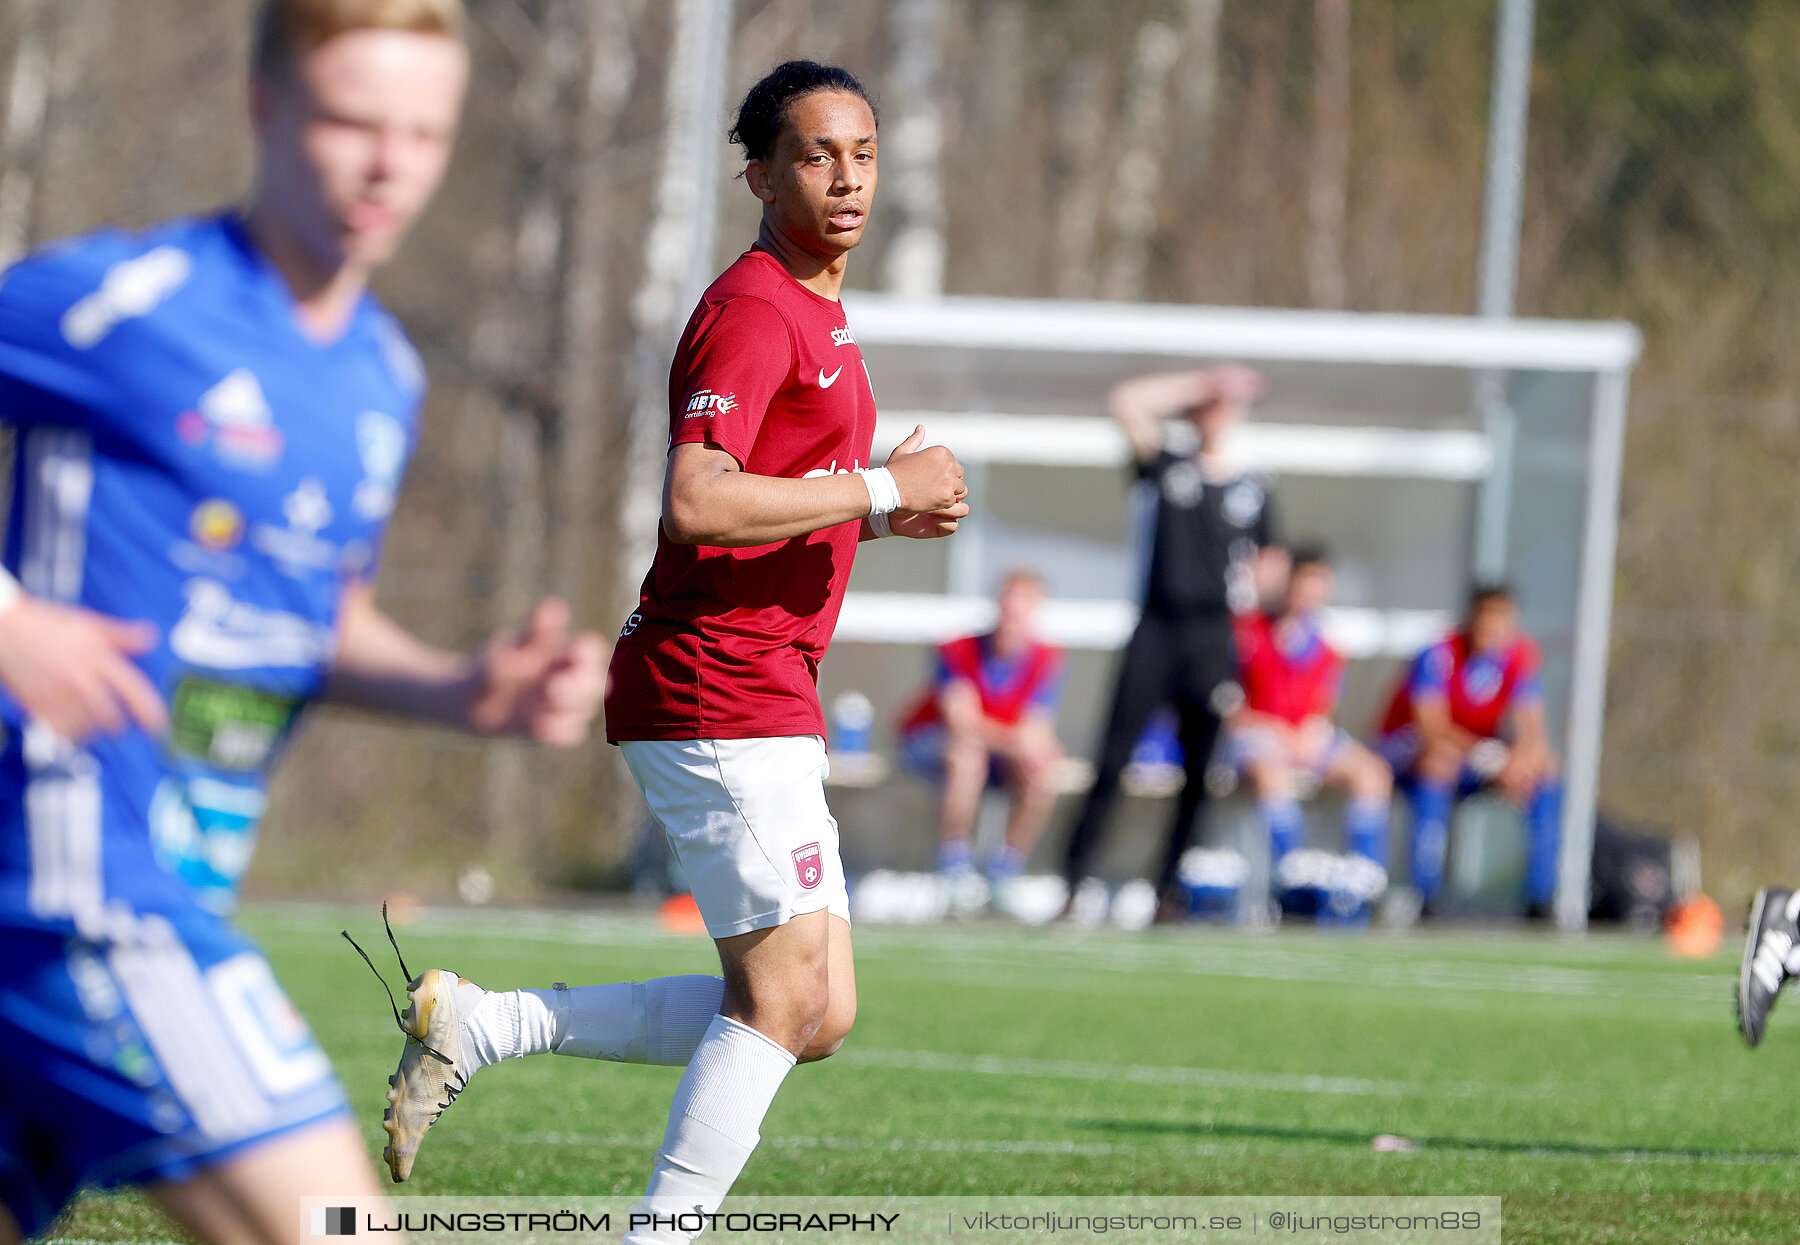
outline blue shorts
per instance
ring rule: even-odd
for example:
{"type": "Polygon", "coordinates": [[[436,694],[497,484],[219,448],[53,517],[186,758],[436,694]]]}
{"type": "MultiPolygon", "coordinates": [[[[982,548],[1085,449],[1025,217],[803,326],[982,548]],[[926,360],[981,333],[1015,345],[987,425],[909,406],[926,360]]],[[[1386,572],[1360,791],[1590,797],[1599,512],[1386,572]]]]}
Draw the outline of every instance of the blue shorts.
{"type": "MultiPolygon", "coordinates": [[[[905,764],[915,772],[934,781],[942,781],[944,777],[943,756],[948,737],[948,728],[940,723],[930,723],[902,732],[899,738],[900,753],[905,764]]],[[[994,789],[1004,788],[1008,782],[1010,768],[1002,757],[990,755],[985,785],[994,789]]]]}
{"type": "Polygon", "coordinates": [[[1411,774],[1422,751],[1421,741],[1415,727],[1408,725],[1380,734],[1375,741],[1375,751],[1389,764],[1397,779],[1411,774]]]}
{"type": "Polygon", "coordinates": [[[46,1230],[79,1187],[185,1180],[259,1142],[349,1112],[345,1096],[323,1053],[252,942],[222,919],[189,904],[161,905],[162,911],[136,911],[113,899],[103,911],[61,928],[0,910],[0,1199],[27,1238],[46,1230]]]}
{"type": "MultiPolygon", "coordinates": [[[[1392,767],[1397,787],[1410,790],[1417,782],[1416,766],[1423,749],[1416,727],[1404,726],[1378,736],[1374,749],[1392,767]]],[[[1459,775],[1456,787],[1457,798],[1461,799],[1473,794],[1485,785],[1489,778],[1465,763],[1459,775]]]]}

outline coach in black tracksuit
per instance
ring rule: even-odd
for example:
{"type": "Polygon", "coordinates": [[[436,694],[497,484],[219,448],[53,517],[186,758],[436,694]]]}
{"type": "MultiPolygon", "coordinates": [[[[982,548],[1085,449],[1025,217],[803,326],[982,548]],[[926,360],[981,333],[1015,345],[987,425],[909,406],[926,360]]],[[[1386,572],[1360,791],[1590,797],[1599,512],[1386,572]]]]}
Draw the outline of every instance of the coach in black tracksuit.
{"type": "Polygon", "coordinates": [[[1206,796],[1205,774],[1224,716],[1237,696],[1232,610],[1251,607],[1272,555],[1279,559],[1272,502],[1264,478],[1234,470],[1224,454],[1226,438],[1265,388],[1260,374],[1237,366],[1153,375],[1123,382],[1108,395],[1108,413],[1121,424],[1133,448],[1138,476],[1156,487],[1154,532],[1141,619],[1124,653],[1095,779],[1069,841],[1064,872],[1072,890],[1087,875],[1126,764],[1152,713],[1165,703],[1176,710],[1186,773],[1157,880],[1158,894],[1168,901],[1181,855],[1192,840],[1206,796]],[[1199,438],[1198,452],[1178,456],[1163,447],[1161,418],[1180,413],[1192,420],[1199,438]]]}

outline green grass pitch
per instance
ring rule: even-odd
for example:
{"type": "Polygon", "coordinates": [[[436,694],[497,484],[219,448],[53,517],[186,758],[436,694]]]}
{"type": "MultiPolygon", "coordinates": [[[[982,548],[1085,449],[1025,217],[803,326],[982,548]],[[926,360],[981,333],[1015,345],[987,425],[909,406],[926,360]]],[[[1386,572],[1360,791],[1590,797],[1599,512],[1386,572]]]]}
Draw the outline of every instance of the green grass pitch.
{"type": "MultiPolygon", "coordinates": [[[[861,1018],[844,1052],[793,1073],[777,1100],[739,1189],[766,1194],[1454,1194],[1503,1196],[1507,1242],[1800,1242],[1800,1004],[1777,1010],[1762,1049],[1746,1051],[1731,1023],[1735,947],[1702,964],[1673,961],[1651,940],[1462,932],[1410,936],[1157,931],[1135,934],[969,924],[926,929],[864,928],[857,931],[861,1018]],[[1385,1132],[1415,1140],[1412,1153],[1375,1153],[1370,1141],[1385,1132]]],[[[542,1057],[486,1070],[432,1131],[404,1194],[635,1195],[659,1140],[677,1071],[542,1057]]],[[[489,987],[596,982],[715,970],[709,941],[662,934],[650,916],[556,912],[531,915],[443,909],[397,931],[412,968],[449,967],[489,987]]],[[[263,905],[243,917],[339,1068],[375,1155],[383,1093],[401,1043],[378,986],[336,932],[346,925],[397,979],[374,910],[263,905]]],[[[166,1241],[173,1232],[134,1194],[85,1197],[60,1230],[72,1240],[166,1241]]]]}

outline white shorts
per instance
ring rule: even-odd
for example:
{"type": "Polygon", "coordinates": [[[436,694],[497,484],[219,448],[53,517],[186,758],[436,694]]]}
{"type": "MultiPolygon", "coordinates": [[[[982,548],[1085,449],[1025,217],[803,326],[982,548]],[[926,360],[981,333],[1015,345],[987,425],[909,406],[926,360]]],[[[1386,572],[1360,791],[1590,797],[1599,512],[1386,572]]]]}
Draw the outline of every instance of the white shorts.
{"type": "Polygon", "coordinates": [[[1224,761],[1241,774],[1252,762],[1267,761],[1285,764],[1291,768],[1307,773],[1315,780],[1321,779],[1355,744],[1355,740],[1343,728],[1335,728],[1329,741],[1319,754],[1304,764],[1296,763],[1284,742],[1272,730],[1254,725],[1234,729],[1228,728],[1225,735],[1224,761]]]}
{"type": "Polygon", "coordinates": [[[836,823],[827,809],[823,785],[828,768],[824,740],[814,735],[748,739],[623,741],[620,749],[650,808],[664,829],[712,938],[723,938],[784,924],[795,916],[824,909],[849,921],[849,909],[836,823]]]}

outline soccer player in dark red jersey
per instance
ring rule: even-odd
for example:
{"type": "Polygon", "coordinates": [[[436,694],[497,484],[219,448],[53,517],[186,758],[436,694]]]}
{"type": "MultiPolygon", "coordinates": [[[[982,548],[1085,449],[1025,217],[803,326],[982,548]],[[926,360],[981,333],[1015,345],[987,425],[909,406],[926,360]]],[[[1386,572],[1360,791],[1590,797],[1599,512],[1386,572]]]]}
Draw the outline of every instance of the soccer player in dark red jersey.
{"type": "Polygon", "coordinates": [[[814,679],[832,634],[858,542],[878,536],[945,537],[968,511],[960,464],[916,430],[879,468],[869,465],[876,411],[867,371],[838,299],[848,253],[860,241],[876,187],[877,118],[862,86],[845,70],[797,60],[778,67],[747,93],[732,136],[746,152],[745,182],[764,206],[758,241],[707,290],[684,331],[671,372],[671,441],[658,552],[613,656],[607,725],[671,843],[719,951],[724,975],[493,994],[434,969],[412,986],[411,1040],[397,1080],[393,1151],[408,1168],[425,1130],[474,1071],[501,1058],[552,1051],[591,1058],[685,1066],[647,1190],[627,1241],[686,1240],[700,1227],[692,1212],[716,1210],[758,1141],[761,1120],[791,1066],[833,1054],[853,1024],[856,998],[847,902],[836,825],[826,808],[824,724],[814,679]]]}

